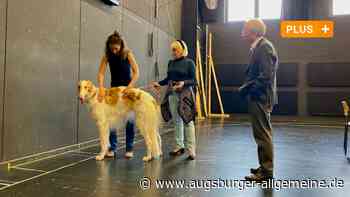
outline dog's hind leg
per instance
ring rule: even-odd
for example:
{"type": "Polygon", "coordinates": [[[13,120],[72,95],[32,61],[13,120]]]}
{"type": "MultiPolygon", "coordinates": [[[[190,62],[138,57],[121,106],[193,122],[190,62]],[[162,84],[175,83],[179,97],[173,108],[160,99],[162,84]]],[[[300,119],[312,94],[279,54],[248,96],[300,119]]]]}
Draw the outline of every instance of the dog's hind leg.
{"type": "Polygon", "coordinates": [[[159,159],[161,155],[161,150],[158,148],[160,147],[159,144],[159,139],[158,134],[155,129],[150,130],[153,131],[148,135],[150,135],[152,144],[152,157],[155,159],[159,159]]]}
{"type": "Polygon", "coordinates": [[[137,112],[135,121],[137,127],[140,132],[140,134],[144,137],[146,149],[147,154],[143,157],[143,161],[147,162],[148,161],[152,160],[152,143],[150,135],[151,135],[150,132],[148,124],[149,124],[149,121],[147,121],[143,118],[145,117],[143,113],[138,113],[137,112]]]}
{"type": "Polygon", "coordinates": [[[109,130],[108,132],[109,127],[108,123],[102,122],[101,122],[97,124],[99,130],[100,142],[100,153],[96,156],[96,160],[103,160],[108,151],[108,144],[109,130]]]}
{"type": "Polygon", "coordinates": [[[146,154],[143,158],[143,161],[147,162],[148,161],[152,160],[152,142],[150,138],[149,133],[146,131],[142,131],[144,132],[143,136],[144,136],[147,152],[146,154]]]}

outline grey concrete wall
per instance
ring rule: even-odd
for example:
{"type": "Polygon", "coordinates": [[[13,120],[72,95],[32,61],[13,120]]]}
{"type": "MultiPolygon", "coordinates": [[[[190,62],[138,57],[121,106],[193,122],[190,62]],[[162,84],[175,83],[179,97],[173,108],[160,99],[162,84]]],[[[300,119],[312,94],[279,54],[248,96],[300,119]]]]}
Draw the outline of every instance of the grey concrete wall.
{"type": "MultiPolygon", "coordinates": [[[[91,80],[97,85],[97,73],[100,60],[104,52],[105,41],[108,35],[116,29],[121,30],[121,9],[117,8],[112,10],[99,4],[97,4],[92,1],[81,1],[81,16],[80,51],[80,79],[87,79],[91,80]]],[[[86,107],[82,105],[79,105],[79,113],[78,138],[79,142],[90,140],[97,137],[97,129],[95,123],[91,120],[86,107]]],[[[110,78],[108,74],[106,74],[106,84],[108,88],[110,78]]]]}
{"type": "Polygon", "coordinates": [[[0,74],[0,123],[0,159],[2,158],[3,152],[3,128],[2,130],[3,124],[3,89],[5,61],[5,42],[6,22],[6,13],[7,1],[5,0],[0,0],[0,74]]]}
{"type": "Polygon", "coordinates": [[[49,149],[74,143],[76,134],[76,83],[78,74],[79,32],[79,0],[48,1],[44,0],[30,1],[12,0],[8,2],[6,64],[4,106],[4,160],[10,159],[37,152],[41,152],[49,149]]]}
{"type": "Polygon", "coordinates": [[[166,32],[172,36],[176,37],[180,37],[181,33],[181,22],[182,10],[181,8],[183,0],[157,0],[158,4],[158,19],[154,19],[155,11],[155,0],[122,0],[122,3],[126,9],[135,14],[142,17],[147,22],[155,25],[166,32]]]}
{"type": "MultiPolygon", "coordinates": [[[[89,116],[85,106],[79,105],[76,93],[77,83],[79,79],[88,79],[96,82],[98,66],[104,51],[106,37],[115,30],[120,31],[125,38],[129,47],[134,53],[140,67],[141,75],[138,84],[141,86],[156,78],[155,73],[155,62],[159,61],[160,78],[165,76],[168,61],[170,57],[170,51],[169,47],[172,40],[180,37],[181,1],[175,1],[164,5],[173,11],[162,10],[159,15],[166,17],[160,20],[153,17],[154,4],[144,0],[142,5],[148,5],[147,9],[139,4],[140,0],[122,0],[122,7],[109,7],[96,0],[38,0],[34,1],[6,0],[0,0],[0,121],[5,123],[0,131],[0,154],[0,161],[8,160],[65,146],[97,138],[97,128],[89,116]],[[154,56],[148,57],[148,33],[154,33],[154,56]]],[[[107,72],[105,86],[109,86],[110,78],[107,72]]]]}
{"type": "MultiPolygon", "coordinates": [[[[346,49],[350,44],[350,21],[350,16],[338,16],[330,19],[335,21],[335,35],[333,39],[284,39],[279,36],[279,20],[266,20],[267,28],[267,38],[273,42],[279,54],[281,64],[280,71],[285,77],[279,79],[280,91],[282,104],[278,107],[288,107],[288,103],[297,104],[297,112],[294,114],[305,115],[341,115],[340,99],[350,96],[349,78],[343,76],[350,73],[350,57],[346,49]],[[298,78],[297,82],[292,85],[286,85],[289,78],[298,78]],[[310,80],[316,80],[323,84],[314,85],[310,84],[310,80]],[[296,68],[289,66],[297,64],[296,68]],[[297,96],[290,97],[292,93],[297,96]],[[322,95],[327,99],[323,100],[322,95]]],[[[213,50],[214,60],[218,67],[222,67],[227,72],[234,72],[244,74],[243,67],[238,65],[247,64],[249,47],[240,37],[243,22],[230,22],[230,23],[210,24],[210,31],[213,32],[213,50]]],[[[223,88],[228,98],[238,96],[236,91],[237,85],[229,85],[223,88]]],[[[319,18],[328,18],[321,14],[327,9],[313,9],[319,18]]],[[[241,107],[236,107],[232,106],[231,112],[242,112],[241,107]]],[[[295,109],[289,111],[294,113],[295,109]]],[[[243,83],[241,78],[240,83],[243,83]]]]}

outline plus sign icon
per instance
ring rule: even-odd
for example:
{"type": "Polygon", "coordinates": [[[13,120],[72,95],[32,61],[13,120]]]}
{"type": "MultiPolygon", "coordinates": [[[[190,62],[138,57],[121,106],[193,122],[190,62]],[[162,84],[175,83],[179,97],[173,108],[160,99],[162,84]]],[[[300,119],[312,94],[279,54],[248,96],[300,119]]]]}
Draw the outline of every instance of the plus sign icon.
{"type": "Polygon", "coordinates": [[[330,29],[326,23],[322,28],[323,29],[321,29],[323,33],[327,34],[330,30],[330,29]]]}
{"type": "Polygon", "coordinates": [[[280,31],[281,37],[286,38],[332,38],[334,34],[334,23],[333,21],[325,20],[289,20],[287,21],[282,21],[280,25],[280,31]]]}

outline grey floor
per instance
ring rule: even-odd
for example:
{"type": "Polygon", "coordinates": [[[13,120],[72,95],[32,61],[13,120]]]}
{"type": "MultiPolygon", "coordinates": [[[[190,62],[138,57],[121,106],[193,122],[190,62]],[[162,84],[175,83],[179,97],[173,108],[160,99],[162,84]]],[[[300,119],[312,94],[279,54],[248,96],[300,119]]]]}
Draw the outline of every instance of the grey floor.
{"type": "Polygon", "coordinates": [[[342,196],[350,196],[350,165],[343,156],[342,148],[343,130],[341,126],[321,126],[288,124],[278,123],[274,125],[275,161],[275,180],[330,180],[336,178],[345,184],[343,188],[293,189],[267,189],[260,186],[252,188],[247,188],[242,191],[237,188],[227,189],[212,189],[207,192],[205,188],[195,189],[155,189],[154,182],[149,190],[140,190],[139,181],[144,177],[148,177],[153,181],[157,179],[168,179],[203,180],[222,179],[239,180],[248,174],[249,167],[257,167],[256,148],[251,133],[249,124],[245,123],[239,124],[230,121],[214,122],[204,121],[197,125],[198,156],[196,161],[185,161],[185,156],[174,158],[167,155],[173,144],[173,132],[162,135],[164,153],[166,153],[161,160],[156,160],[149,163],[142,162],[141,158],[145,151],[143,141],[135,145],[135,158],[131,160],[122,159],[123,149],[118,152],[119,158],[97,162],[92,158],[98,150],[94,147],[80,152],[76,152],[20,166],[9,171],[4,168],[0,170],[0,188],[7,188],[0,191],[0,197],[66,197],[81,197],[151,196],[242,196],[246,197],[265,196],[289,196],[293,197],[300,196],[311,197],[342,196]]]}

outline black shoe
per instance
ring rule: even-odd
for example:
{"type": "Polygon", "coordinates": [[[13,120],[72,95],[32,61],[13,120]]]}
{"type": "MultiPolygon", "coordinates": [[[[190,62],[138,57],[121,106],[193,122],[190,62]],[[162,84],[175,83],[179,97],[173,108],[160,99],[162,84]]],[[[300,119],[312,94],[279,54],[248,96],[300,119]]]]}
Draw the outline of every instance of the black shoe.
{"type": "Polygon", "coordinates": [[[168,154],[172,156],[177,156],[181,155],[185,153],[185,149],[183,148],[181,148],[175,151],[172,151],[168,154]]]}
{"type": "Polygon", "coordinates": [[[257,173],[261,172],[262,168],[260,167],[258,168],[251,168],[250,171],[252,174],[259,174],[257,173]]]}
{"type": "Polygon", "coordinates": [[[195,160],[195,157],[191,155],[190,155],[185,159],[190,161],[195,160]]]}
{"type": "Polygon", "coordinates": [[[248,176],[245,177],[245,180],[250,181],[254,181],[259,183],[260,182],[271,180],[273,179],[273,176],[271,175],[264,175],[260,173],[256,173],[258,174],[255,174],[248,176]]]}

